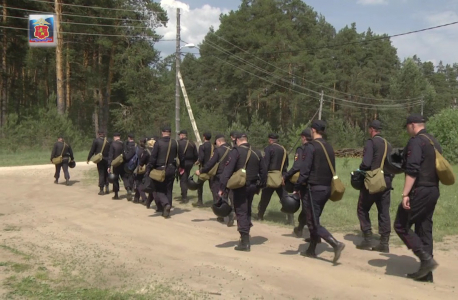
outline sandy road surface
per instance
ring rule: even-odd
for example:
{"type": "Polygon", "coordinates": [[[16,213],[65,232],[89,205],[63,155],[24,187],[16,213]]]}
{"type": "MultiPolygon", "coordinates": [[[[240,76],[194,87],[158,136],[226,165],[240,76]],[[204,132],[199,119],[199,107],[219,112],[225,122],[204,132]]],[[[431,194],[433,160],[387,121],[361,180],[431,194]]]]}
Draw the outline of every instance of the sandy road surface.
{"type": "MultiPolygon", "coordinates": [[[[30,249],[47,249],[46,253],[57,253],[79,257],[82,264],[89,261],[107,261],[99,271],[110,278],[111,269],[122,270],[127,273],[135,273],[139,281],[146,282],[161,279],[172,284],[180,284],[195,291],[209,292],[209,298],[220,299],[442,299],[458,299],[456,288],[458,284],[458,252],[452,245],[448,251],[436,251],[435,256],[440,264],[435,276],[435,285],[418,283],[401,277],[403,273],[415,271],[417,264],[411,253],[403,247],[392,248],[392,253],[388,255],[356,250],[351,240],[345,240],[346,248],[338,266],[333,266],[329,261],[333,255],[331,248],[322,243],[319,247],[320,259],[314,260],[297,255],[298,249],[303,250],[306,245],[299,239],[293,238],[289,229],[257,223],[252,229],[252,249],[250,253],[242,253],[232,250],[238,238],[235,227],[229,228],[216,222],[213,215],[207,210],[192,209],[182,206],[176,207],[170,219],[166,220],[141,206],[129,203],[125,200],[112,201],[110,196],[97,196],[97,186],[86,186],[81,183],[83,170],[95,169],[94,165],[79,164],[71,173],[73,186],[53,185],[53,165],[40,166],[0,168],[1,195],[0,200],[0,237],[2,243],[30,249]],[[4,231],[4,226],[19,226],[21,231],[4,231]],[[101,253],[105,260],[97,258],[101,253]]],[[[117,284],[119,280],[114,278],[106,284],[117,284]]],[[[344,240],[343,234],[336,234],[338,240],[344,240]]]]}

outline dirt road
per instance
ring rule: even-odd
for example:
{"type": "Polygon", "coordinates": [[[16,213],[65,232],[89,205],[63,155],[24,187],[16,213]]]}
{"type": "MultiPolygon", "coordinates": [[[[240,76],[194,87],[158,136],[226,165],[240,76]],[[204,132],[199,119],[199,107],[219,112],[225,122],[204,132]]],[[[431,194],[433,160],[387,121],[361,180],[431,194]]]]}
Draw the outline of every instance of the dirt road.
{"type": "Polygon", "coordinates": [[[66,257],[64,264],[85,266],[71,271],[75,273],[87,272],[84,276],[104,277],[104,285],[119,286],[123,284],[122,279],[134,274],[134,280],[147,287],[150,282],[165,282],[185,288],[206,293],[210,299],[430,299],[457,299],[458,271],[458,253],[455,242],[435,246],[448,251],[436,250],[435,257],[440,264],[435,276],[436,284],[422,284],[401,277],[404,273],[415,271],[418,265],[411,252],[403,247],[394,247],[389,255],[356,250],[351,237],[337,234],[338,240],[345,240],[346,246],[339,265],[334,267],[329,260],[333,257],[332,249],[324,243],[319,246],[320,259],[310,259],[298,255],[298,249],[303,250],[305,245],[302,240],[292,237],[290,229],[256,223],[252,229],[252,249],[250,253],[242,253],[232,250],[238,239],[235,227],[230,228],[216,222],[211,212],[178,205],[174,210],[171,219],[166,220],[141,206],[128,203],[125,199],[116,201],[110,199],[112,195],[98,197],[96,184],[88,186],[81,182],[85,170],[96,169],[93,164],[78,163],[77,168],[72,170],[72,186],[58,185],[53,184],[53,165],[40,166],[0,168],[0,180],[2,191],[0,199],[0,238],[3,244],[34,255],[45,261],[58,257],[66,257]],[[21,230],[4,230],[8,227],[21,230]]]}

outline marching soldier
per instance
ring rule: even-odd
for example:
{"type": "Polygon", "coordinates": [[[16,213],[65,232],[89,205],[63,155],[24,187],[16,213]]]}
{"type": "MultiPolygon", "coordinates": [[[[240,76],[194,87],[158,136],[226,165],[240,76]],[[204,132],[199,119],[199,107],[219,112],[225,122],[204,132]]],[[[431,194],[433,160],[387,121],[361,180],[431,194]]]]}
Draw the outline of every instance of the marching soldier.
{"type": "Polygon", "coordinates": [[[234,205],[237,218],[237,226],[241,237],[238,245],[234,249],[238,251],[250,251],[250,239],[249,235],[251,225],[251,208],[254,195],[259,192],[260,188],[264,187],[267,179],[267,171],[260,152],[251,148],[246,134],[242,133],[237,133],[237,147],[231,150],[228,161],[220,178],[220,187],[219,196],[222,196],[226,190],[229,179],[234,173],[241,169],[245,168],[246,172],[246,185],[240,188],[233,189],[234,205]]]}
{"type": "MultiPolygon", "coordinates": [[[[305,128],[301,133],[301,139],[302,145],[296,149],[296,152],[293,165],[289,171],[284,174],[283,180],[284,182],[291,179],[292,176],[300,171],[300,165],[303,160],[303,155],[305,155],[305,150],[307,143],[312,142],[312,133],[310,128],[305,128]]],[[[299,215],[298,220],[298,226],[294,228],[293,232],[299,238],[303,236],[303,229],[306,224],[306,214],[304,205],[302,205],[302,209],[299,215]]],[[[300,195],[306,195],[306,190],[304,184],[300,190],[300,195]]],[[[310,239],[308,239],[307,242],[310,242],[310,239]]]]}
{"type": "Polygon", "coordinates": [[[233,148],[237,146],[236,144],[236,140],[237,132],[235,131],[231,131],[230,134],[232,146],[233,148]]]}
{"type": "Polygon", "coordinates": [[[394,222],[394,229],[404,243],[420,260],[421,264],[418,271],[406,276],[415,280],[426,282],[433,282],[433,271],[438,265],[433,256],[433,216],[437,202],[440,196],[439,187],[439,179],[437,175],[435,163],[436,159],[435,150],[442,152],[441,146],[435,138],[426,131],[424,118],[420,115],[415,114],[407,117],[406,127],[408,134],[412,137],[409,141],[404,151],[405,171],[405,181],[402,196],[402,202],[398,208],[396,218],[394,222]],[[415,231],[412,231],[411,226],[415,223],[415,231]],[[434,147],[430,144],[434,142],[434,147]]]}
{"type": "Polygon", "coordinates": [[[320,224],[320,217],[327,202],[331,194],[331,183],[333,179],[333,175],[326,156],[326,152],[335,170],[335,160],[334,151],[331,145],[324,140],[322,136],[326,127],[325,121],[317,120],[312,123],[312,133],[313,141],[309,142],[306,147],[301,159],[300,174],[299,178],[294,188],[294,193],[300,193],[302,184],[307,184],[307,191],[304,196],[301,194],[302,201],[306,211],[307,223],[310,233],[311,241],[308,248],[305,253],[301,253],[301,255],[314,258],[318,257],[314,251],[321,237],[327,242],[334,248],[334,258],[333,262],[336,264],[341,254],[346,245],[338,241],[332,236],[330,232],[320,224]]]}
{"type": "Polygon", "coordinates": [[[147,170],[146,174],[149,176],[150,172],[154,169],[159,170],[165,170],[165,179],[163,182],[155,181],[157,204],[159,205],[158,210],[163,210],[162,216],[165,218],[170,218],[170,211],[172,207],[172,196],[173,184],[177,167],[176,162],[178,151],[178,147],[177,142],[173,139],[171,139],[171,128],[167,126],[162,128],[162,138],[156,141],[147,166],[147,170]]]}
{"type": "MultiPolygon", "coordinates": [[[[135,156],[137,149],[137,148],[136,144],[134,140],[135,136],[133,134],[129,134],[127,142],[125,143],[123,155],[124,159],[124,165],[126,166],[129,161],[135,156]]],[[[127,192],[127,199],[128,201],[132,201],[132,194],[134,183],[134,176],[133,171],[135,170],[129,170],[125,168],[124,167],[124,172],[122,176],[122,181],[123,179],[124,186],[127,192]]],[[[137,162],[135,162],[135,165],[137,165],[137,162]]]]}
{"type": "Polygon", "coordinates": [[[133,203],[142,203],[146,201],[146,196],[145,192],[141,193],[141,186],[144,175],[144,174],[140,169],[140,161],[147,150],[147,145],[146,145],[148,138],[144,137],[146,138],[141,139],[139,143],[139,148],[138,146],[136,150],[138,159],[136,171],[134,173],[134,187],[135,193],[133,201],[133,203]],[[141,196],[141,201],[140,199],[141,196]]]}
{"type": "MultiPolygon", "coordinates": [[[[220,189],[220,179],[223,172],[225,166],[229,158],[229,153],[231,149],[230,145],[226,143],[225,135],[216,135],[215,139],[216,147],[214,154],[208,163],[201,169],[196,171],[195,174],[199,176],[202,173],[207,173],[219,162],[218,168],[214,177],[211,184],[211,188],[214,199],[216,203],[219,197],[218,193],[220,189]]],[[[233,225],[234,221],[234,213],[232,212],[229,217],[229,220],[227,226],[229,227],[233,225]]],[[[217,217],[217,221],[222,222],[224,221],[224,218],[217,217]]]]}
{"type": "MultiPolygon", "coordinates": [[[[146,167],[148,163],[154,147],[154,145],[157,139],[157,137],[152,137],[148,139],[146,143],[146,147],[144,151],[139,159],[139,164],[140,168],[146,167]]],[[[149,209],[152,202],[155,197],[154,196],[155,192],[150,192],[146,198],[145,190],[144,192],[145,188],[141,183],[138,189],[141,197],[142,201],[148,209],[149,209]]],[[[144,175],[143,177],[147,176],[146,175],[146,171],[144,175]]],[[[159,207],[158,203],[156,207],[159,207]]]]}
{"type": "MultiPolygon", "coordinates": [[[[198,157],[198,161],[195,163],[197,164],[201,167],[203,167],[210,159],[213,154],[214,148],[213,143],[212,145],[210,141],[211,139],[211,133],[207,132],[206,131],[203,135],[204,142],[199,148],[198,157]]],[[[193,203],[194,206],[202,207],[203,205],[203,184],[199,186],[198,191],[198,199],[197,203],[193,203]]],[[[211,191],[211,187],[212,179],[209,180],[209,186],[211,191]]]]}
{"type": "Polygon", "coordinates": [[[197,148],[194,142],[188,140],[187,135],[187,130],[181,130],[179,134],[180,139],[178,143],[179,147],[178,149],[180,161],[180,182],[182,201],[184,203],[188,203],[187,193],[188,193],[187,181],[194,163],[197,161],[198,157],[197,148]]]}
{"type": "Polygon", "coordinates": [[[115,160],[119,160],[119,158],[123,153],[124,149],[124,145],[120,138],[120,133],[113,133],[113,141],[110,145],[109,153],[108,158],[108,167],[107,172],[111,174],[111,171],[115,174],[117,178],[113,184],[114,197],[113,195],[112,200],[119,200],[119,195],[118,195],[120,187],[119,186],[119,179],[125,174],[124,167],[124,161],[118,165],[114,167],[112,165],[115,160]]]}
{"type": "MultiPolygon", "coordinates": [[[[268,171],[274,171],[278,170],[282,172],[282,176],[287,170],[288,164],[287,153],[285,148],[278,143],[279,136],[271,132],[268,136],[268,140],[269,146],[266,147],[264,151],[265,154],[264,159],[264,163],[268,171]]],[[[264,219],[264,215],[272,196],[275,191],[280,199],[282,199],[284,193],[284,189],[282,185],[277,188],[273,188],[267,187],[262,190],[261,197],[258,207],[258,212],[257,219],[262,220],[264,219]]],[[[288,215],[289,221],[292,221],[292,215],[288,215]]]]}
{"type": "Polygon", "coordinates": [[[108,171],[107,173],[108,165],[108,159],[110,144],[107,139],[103,130],[98,130],[98,138],[94,139],[90,150],[88,155],[87,162],[88,165],[94,155],[102,153],[102,159],[97,163],[97,167],[99,179],[99,186],[100,190],[98,194],[99,195],[109,194],[108,171]],[[103,188],[105,187],[105,193],[103,188]]]}
{"type": "MultiPolygon", "coordinates": [[[[360,192],[357,209],[357,213],[364,239],[363,241],[357,248],[363,250],[371,250],[380,252],[389,253],[389,239],[391,231],[390,210],[390,198],[393,176],[385,172],[384,176],[387,188],[382,192],[374,194],[369,194],[369,191],[364,187],[360,192]],[[369,211],[375,202],[378,211],[379,233],[381,237],[379,246],[372,247],[372,231],[369,211]]],[[[390,154],[392,149],[390,144],[379,135],[382,129],[381,121],[375,120],[369,125],[369,132],[371,139],[367,140],[364,149],[363,161],[358,169],[365,171],[375,170],[381,167],[383,157],[390,154]],[[386,155],[385,152],[385,142],[387,147],[386,155]]]]}
{"type": "Polygon", "coordinates": [[[54,183],[57,184],[60,176],[61,169],[63,169],[67,187],[69,184],[70,175],[68,171],[68,163],[74,160],[73,152],[71,146],[65,142],[62,135],[60,135],[56,143],[54,144],[51,155],[51,162],[55,164],[55,173],[54,177],[55,179],[54,183]],[[55,163],[57,159],[59,163],[55,163]]]}

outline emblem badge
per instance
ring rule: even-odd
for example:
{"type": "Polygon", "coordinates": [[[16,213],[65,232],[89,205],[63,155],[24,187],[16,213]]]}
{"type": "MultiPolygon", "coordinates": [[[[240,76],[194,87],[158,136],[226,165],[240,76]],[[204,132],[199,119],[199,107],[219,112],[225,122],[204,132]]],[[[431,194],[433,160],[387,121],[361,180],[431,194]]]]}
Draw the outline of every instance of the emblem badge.
{"type": "Polygon", "coordinates": [[[30,46],[38,46],[45,47],[56,46],[57,42],[57,36],[54,21],[55,16],[51,14],[49,15],[29,15],[29,31],[28,38],[30,46]]]}

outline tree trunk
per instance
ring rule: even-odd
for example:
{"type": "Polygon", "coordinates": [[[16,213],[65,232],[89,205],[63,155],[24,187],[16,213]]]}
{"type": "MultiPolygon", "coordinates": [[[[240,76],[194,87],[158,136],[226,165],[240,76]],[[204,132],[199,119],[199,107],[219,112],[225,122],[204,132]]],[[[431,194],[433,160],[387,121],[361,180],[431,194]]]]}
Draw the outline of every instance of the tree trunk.
{"type": "Polygon", "coordinates": [[[104,120],[104,102],[103,87],[102,89],[103,83],[103,71],[102,60],[103,56],[102,51],[102,47],[100,44],[98,50],[97,71],[99,79],[98,84],[98,95],[97,93],[98,98],[99,118],[99,128],[103,128],[104,120]]]}
{"type": "Polygon", "coordinates": [[[70,57],[70,52],[68,44],[67,43],[66,56],[66,112],[68,112],[70,108],[71,104],[71,89],[70,78],[71,74],[70,57]]]}
{"type": "Polygon", "coordinates": [[[56,68],[57,90],[57,110],[59,114],[63,115],[65,112],[64,84],[63,79],[64,75],[63,68],[63,58],[62,60],[63,45],[61,25],[62,15],[62,0],[55,0],[55,9],[56,17],[55,24],[57,32],[57,36],[56,59],[56,68]]]}
{"type": "Polygon", "coordinates": [[[108,129],[109,119],[109,105],[111,101],[111,86],[113,78],[114,72],[114,61],[115,49],[115,45],[113,44],[111,49],[109,66],[108,77],[106,92],[104,99],[103,107],[104,121],[102,128],[106,133],[108,129]]]}
{"type": "MultiPolygon", "coordinates": [[[[0,125],[1,127],[5,126],[7,122],[7,106],[6,108],[7,100],[7,64],[6,66],[7,60],[7,34],[5,28],[3,31],[2,63],[1,89],[1,102],[0,125]]],[[[3,0],[3,24],[6,25],[7,19],[7,11],[6,0],[3,0]]]]}

